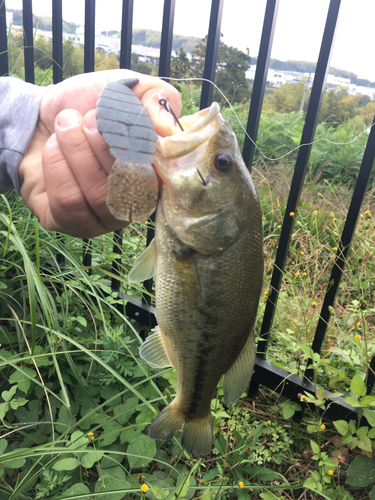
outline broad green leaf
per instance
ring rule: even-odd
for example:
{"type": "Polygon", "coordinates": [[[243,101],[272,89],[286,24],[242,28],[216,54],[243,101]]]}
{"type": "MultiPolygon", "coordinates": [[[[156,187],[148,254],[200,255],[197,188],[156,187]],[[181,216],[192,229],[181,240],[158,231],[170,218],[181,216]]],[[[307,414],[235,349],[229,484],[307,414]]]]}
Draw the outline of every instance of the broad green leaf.
{"type": "Polygon", "coordinates": [[[210,481],[220,475],[220,473],[218,469],[217,468],[213,468],[205,474],[204,473],[203,480],[206,482],[210,481]]]}
{"type": "Polygon", "coordinates": [[[7,441],[5,439],[1,439],[0,442],[0,454],[1,456],[4,452],[7,446],[7,441]]]}
{"type": "Polygon", "coordinates": [[[100,447],[105,446],[107,446],[113,443],[117,438],[120,434],[122,430],[123,429],[121,425],[114,420],[110,420],[109,422],[103,424],[103,432],[100,437],[99,440],[99,445],[100,447]]]}
{"type": "Polygon", "coordinates": [[[142,435],[136,440],[130,443],[127,449],[128,459],[131,468],[139,468],[146,467],[152,460],[156,452],[156,445],[155,441],[146,436],[142,435]]]}
{"type": "Polygon", "coordinates": [[[78,459],[74,458],[64,458],[58,461],[52,466],[54,470],[61,471],[75,470],[79,465],[78,459]]]}
{"type": "Polygon", "coordinates": [[[95,499],[100,500],[106,499],[107,500],[120,500],[124,498],[127,498],[126,495],[127,490],[131,489],[132,487],[130,483],[117,479],[112,479],[108,480],[104,479],[104,484],[98,481],[95,485],[95,493],[101,493],[105,492],[105,495],[95,496],[95,499]],[[118,489],[119,493],[112,493],[110,492],[118,489]]]}
{"type": "Polygon", "coordinates": [[[63,493],[65,498],[70,496],[77,495],[82,495],[91,493],[87,486],[82,483],[76,483],[63,493]]]}
{"type": "Polygon", "coordinates": [[[131,398],[127,399],[123,405],[119,405],[115,407],[114,411],[114,415],[116,419],[120,424],[124,425],[130,418],[134,413],[139,403],[139,399],[135,397],[136,398],[131,398]]]}
{"type": "Polygon", "coordinates": [[[355,434],[356,432],[356,425],[354,421],[352,420],[350,420],[349,423],[349,431],[351,434],[355,434]]]}
{"type": "Polygon", "coordinates": [[[357,455],[352,462],[349,467],[347,473],[346,481],[350,486],[355,487],[365,487],[372,483],[375,479],[375,458],[370,458],[364,455],[357,455]]]}
{"type": "Polygon", "coordinates": [[[348,422],[347,422],[343,420],[336,420],[338,421],[333,421],[333,423],[337,431],[343,436],[348,432],[349,425],[348,422]]]}
{"type": "Polygon", "coordinates": [[[367,395],[361,398],[361,402],[363,405],[370,406],[374,406],[375,404],[375,397],[373,396],[367,395]]]}
{"type": "Polygon", "coordinates": [[[6,390],[1,393],[2,397],[3,398],[5,402],[9,402],[12,398],[17,390],[17,385],[13,385],[7,392],[6,390]]]}
{"type": "Polygon", "coordinates": [[[324,400],[326,397],[326,392],[323,387],[319,387],[316,394],[317,398],[317,399],[324,400]]]}
{"type": "Polygon", "coordinates": [[[18,407],[23,406],[29,401],[23,398],[18,398],[16,399],[11,401],[10,404],[11,408],[14,410],[16,410],[18,407]]]}
{"type": "Polygon", "coordinates": [[[370,492],[369,497],[370,500],[375,500],[375,485],[370,492]]]}
{"type": "Polygon", "coordinates": [[[64,404],[64,406],[62,406],[59,412],[59,419],[56,423],[56,428],[58,432],[63,433],[67,431],[71,427],[75,424],[76,420],[72,414],[71,409],[67,408],[64,404]]]}
{"type": "Polygon", "coordinates": [[[361,426],[357,431],[357,436],[362,439],[362,438],[367,436],[368,434],[368,427],[366,426],[361,426]]]}
{"type": "Polygon", "coordinates": [[[301,407],[299,404],[289,400],[283,402],[281,406],[282,410],[283,418],[288,419],[292,417],[295,413],[297,411],[301,411],[301,407]]]}
{"type": "Polygon", "coordinates": [[[76,319],[82,326],[87,327],[87,322],[85,318],[80,316],[79,315],[76,319]]]}
{"type": "Polygon", "coordinates": [[[94,450],[83,454],[80,462],[82,466],[88,469],[89,469],[103,457],[104,453],[103,451],[96,451],[94,450]]]}
{"type": "Polygon", "coordinates": [[[354,407],[360,407],[361,405],[357,397],[351,396],[347,397],[346,397],[344,401],[348,404],[354,407]]]}
{"type": "Polygon", "coordinates": [[[3,467],[6,468],[15,469],[20,468],[25,464],[26,460],[25,458],[15,458],[3,464],[3,467]]]}
{"type": "Polygon", "coordinates": [[[131,427],[123,430],[120,435],[120,440],[121,444],[128,443],[130,443],[142,435],[143,435],[141,430],[140,432],[136,427],[131,427]]]}
{"type": "Polygon", "coordinates": [[[108,479],[115,479],[125,481],[126,476],[124,471],[122,467],[116,465],[116,466],[103,469],[102,468],[102,473],[105,480],[108,481],[108,479]]]}
{"type": "Polygon", "coordinates": [[[272,493],[267,491],[266,491],[258,495],[264,500],[278,500],[278,497],[272,493]]]}
{"type": "Polygon", "coordinates": [[[5,416],[7,411],[8,411],[9,404],[7,402],[5,403],[0,403],[0,420],[4,419],[5,416]]]}
{"type": "Polygon", "coordinates": [[[152,492],[155,496],[156,498],[160,500],[164,500],[165,498],[169,493],[163,490],[163,489],[161,486],[153,484],[148,485],[150,486],[152,492]]]}
{"type": "Polygon", "coordinates": [[[363,436],[365,437],[360,438],[357,444],[360,449],[371,452],[372,450],[372,444],[370,438],[367,436],[363,436]]]}
{"type": "Polygon", "coordinates": [[[353,378],[350,385],[350,389],[352,393],[359,397],[367,395],[366,394],[366,386],[364,382],[358,373],[356,373],[353,378]]]}
{"type": "Polygon", "coordinates": [[[319,454],[320,452],[320,448],[318,444],[311,440],[310,439],[310,443],[312,450],[315,454],[319,454]]]}

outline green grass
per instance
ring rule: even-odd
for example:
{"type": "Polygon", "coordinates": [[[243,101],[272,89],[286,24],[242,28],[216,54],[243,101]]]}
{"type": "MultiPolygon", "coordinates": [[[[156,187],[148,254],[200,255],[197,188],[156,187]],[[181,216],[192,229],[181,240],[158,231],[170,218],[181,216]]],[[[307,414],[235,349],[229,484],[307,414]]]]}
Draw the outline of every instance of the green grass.
{"type": "MultiPolygon", "coordinates": [[[[108,235],[92,240],[92,272],[82,266],[83,241],[44,231],[15,194],[0,199],[0,418],[0,498],[14,499],[124,498],[235,498],[246,499],[305,498],[360,499],[369,497],[369,486],[353,491],[344,483],[349,461],[360,452],[338,441],[336,428],[326,421],[326,430],[320,430],[321,417],[307,412],[303,424],[299,427],[289,419],[299,407],[264,389],[254,402],[243,399],[228,409],[224,407],[221,387],[212,403],[215,435],[213,455],[209,460],[193,460],[182,451],[178,437],[168,443],[155,442],[146,436],[147,427],[158,411],[173,397],[176,382],[173,370],[158,371],[149,368],[138,356],[142,326],[124,316],[118,306],[123,305],[116,293],[104,298],[97,286],[98,282],[109,292],[112,261],[114,257],[112,238],[108,235]],[[303,498],[303,483],[315,473],[323,496],[316,496],[311,483],[303,498]],[[311,438],[321,444],[320,462],[315,460],[310,443],[311,438]],[[329,461],[338,450],[345,458],[339,466],[329,461]],[[66,267],[58,266],[57,253],[65,255],[66,267]],[[145,483],[150,489],[144,494],[139,487],[145,483]]],[[[351,194],[351,187],[316,171],[312,164],[301,199],[266,358],[292,374],[303,375],[351,194]]],[[[365,378],[370,360],[375,351],[374,276],[375,235],[374,231],[375,189],[370,187],[366,196],[321,355],[316,360],[315,382],[326,389],[348,396],[355,373],[365,378]]],[[[269,284],[292,175],[291,162],[265,162],[259,158],[252,172],[262,204],[266,266],[263,293],[269,291],[269,284]]],[[[126,277],[136,257],[145,246],[146,225],[134,223],[124,231],[121,261],[121,290],[139,299],[143,291],[127,282],[126,277]]],[[[267,295],[262,294],[257,324],[258,333],[267,295]]],[[[268,145],[275,155],[280,154],[289,143],[278,150],[268,145]]],[[[356,158],[363,154],[362,145],[357,143],[356,158]]],[[[273,126],[279,129],[284,118],[279,116],[273,126]]]]}

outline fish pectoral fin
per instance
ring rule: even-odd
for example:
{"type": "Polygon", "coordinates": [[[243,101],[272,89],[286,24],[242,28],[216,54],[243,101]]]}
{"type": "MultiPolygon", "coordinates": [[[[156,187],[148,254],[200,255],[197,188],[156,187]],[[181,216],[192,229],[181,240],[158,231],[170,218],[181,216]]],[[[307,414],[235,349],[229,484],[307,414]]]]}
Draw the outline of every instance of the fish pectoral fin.
{"type": "Polygon", "coordinates": [[[234,363],[229,370],[225,373],[223,381],[223,387],[226,405],[232,404],[245,392],[249,385],[252,375],[255,361],[256,349],[254,334],[252,330],[244,347],[234,363]]]}
{"type": "Polygon", "coordinates": [[[130,283],[139,282],[152,278],[155,274],[157,252],[156,251],[155,239],[153,239],[147,248],[139,255],[134,264],[128,276],[128,280],[130,283]]]}
{"type": "Polygon", "coordinates": [[[152,331],[156,332],[147,337],[147,338],[141,346],[139,352],[142,359],[150,366],[154,368],[164,368],[172,366],[172,364],[166,351],[165,345],[161,334],[158,326],[152,331]]]}

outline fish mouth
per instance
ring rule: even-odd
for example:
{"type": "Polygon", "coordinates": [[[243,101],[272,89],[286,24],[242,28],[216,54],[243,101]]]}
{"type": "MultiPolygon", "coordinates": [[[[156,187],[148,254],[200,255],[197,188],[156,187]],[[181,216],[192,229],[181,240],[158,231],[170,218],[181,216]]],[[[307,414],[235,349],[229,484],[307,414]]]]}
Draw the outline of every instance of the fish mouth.
{"type": "Polygon", "coordinates": [[[202,144],[213,136],[217,131],[220,126],[223,119],[221,118],[219,105],[214,101],[211,106],[192,115],[182,117],[180,121],[183,131],[177,126],[172,128],[173,134],[164,138],[160,137],[157,142],[157,149],[162,155],[167,160],[179,158],[193,152],[202,144]]]}

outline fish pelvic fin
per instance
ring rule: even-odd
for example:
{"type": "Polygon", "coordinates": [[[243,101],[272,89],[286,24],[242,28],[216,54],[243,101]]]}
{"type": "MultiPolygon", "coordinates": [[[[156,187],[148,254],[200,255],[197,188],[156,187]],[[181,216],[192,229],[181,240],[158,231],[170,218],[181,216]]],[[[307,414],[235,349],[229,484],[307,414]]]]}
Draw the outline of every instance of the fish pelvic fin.
{"type": "Polygon", "coordinates": [[[157,255],[155,242],[154,238],[147,247],[137,258],[128,276],[129,283],[140,282],[151,278],[155,275],[156,259],[157,255]]]}
{"type": "Polygon", "coordinates": [[[253,330],[252,330],[244,347],[238,357],[229,370],[225,373],[223,381],[223,387],[226,405],[232,404],[245,392],[249,385],[253,373],[256,351],[255,339],[253,330]]]}
{"type": "Polygon", "coordinates": [[[176,404],[173,402],[163,409],[156,418],[152,422],[148,432],[149,437],[157,440],[168,441],[172,439],[174,435],[178,432],[184,422],[184,418],[182,414],[178,409],[176,404]]]}
{"type": "Polygon", "coordinates": [[[169,358],[167,353],[163,339],[158,326],[153,329],[153,334],[147,337],[147,338],[143,343],[140,348],[139,353],[142,359],[150,366],[154,368],[164,368],[172,366],[172,363],[169,358]]]}
{"type": "Polygon", "coordinates": [[[211,412],[204,418],[194,419],[190,421],[186,421],[184,425],[181,440],[182,445],[189,455],[198,456],[207,456],[211,451],[213,443],[213,430],[212,417],[211,412]]]}

